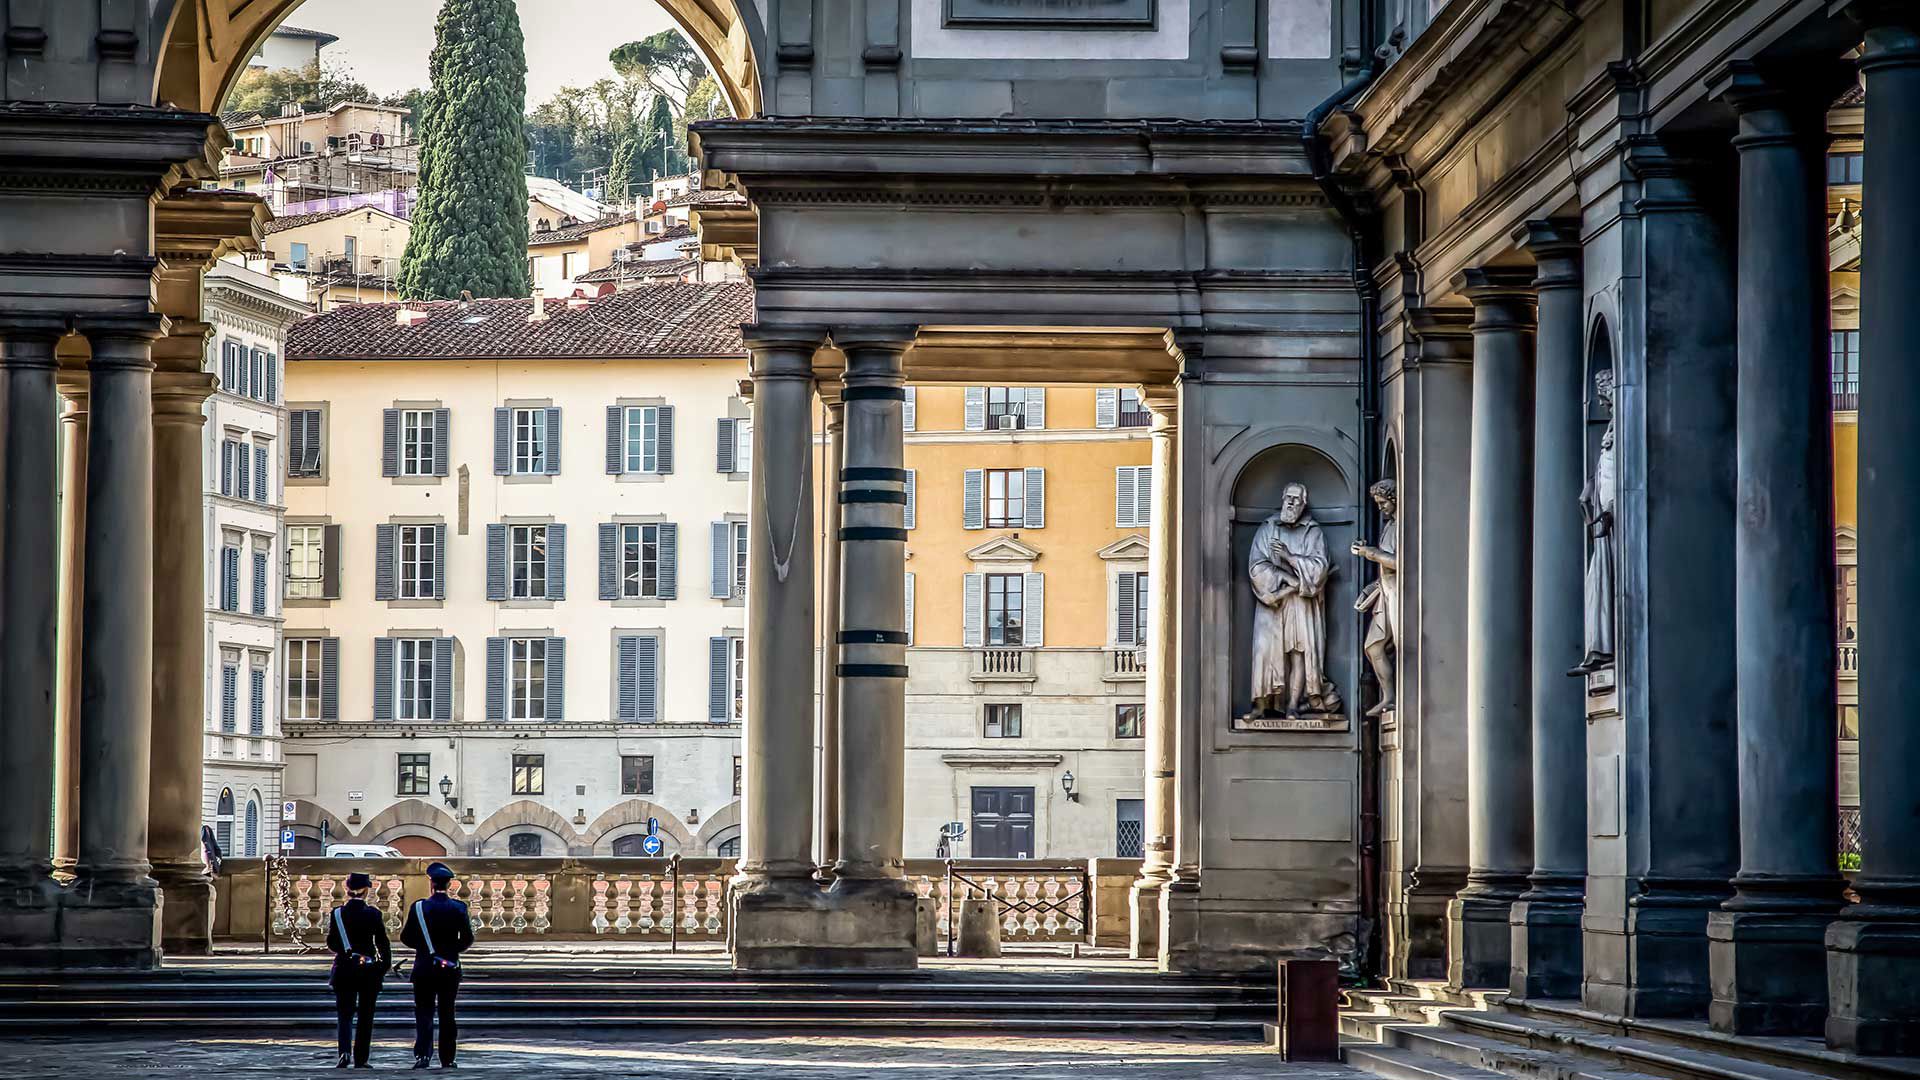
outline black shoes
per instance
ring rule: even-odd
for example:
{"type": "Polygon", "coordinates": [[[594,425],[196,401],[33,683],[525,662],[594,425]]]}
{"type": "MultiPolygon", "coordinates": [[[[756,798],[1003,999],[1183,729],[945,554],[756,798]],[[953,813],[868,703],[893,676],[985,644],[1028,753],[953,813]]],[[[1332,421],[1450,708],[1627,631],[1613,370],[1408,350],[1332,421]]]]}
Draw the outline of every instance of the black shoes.
{"type": "Polygon", "coordinates": [[[350,1064],[350,1054],[346,1052],[342,1052],[337,1055],[336,1068],[348,1068],[350,1064]]]}
{"type": "Polygon", "coordinates": [[[429,1063],[429,1055],[417,1055],[414,1061],[412,1068],[417,1069],[424,1069],[428,1067],[429,1063]]]}

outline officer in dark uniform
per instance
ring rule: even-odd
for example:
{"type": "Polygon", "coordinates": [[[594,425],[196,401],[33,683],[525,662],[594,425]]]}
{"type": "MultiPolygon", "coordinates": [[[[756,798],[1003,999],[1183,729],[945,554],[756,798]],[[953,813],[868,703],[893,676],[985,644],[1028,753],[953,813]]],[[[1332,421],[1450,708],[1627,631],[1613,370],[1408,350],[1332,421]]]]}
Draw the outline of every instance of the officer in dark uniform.
{"type": "Polygon", "coordinates": [[[411,977],[414,988],[416,1029],[414,1068],[426,1068],[432,1048],[436,1009],[440,1023],[439,1059],[442,1066],[453,1069],[457,1042],[455,1000],[462,973],[458,957],[475,941],[466,904],[447,895],[449,886],[455,875],[449,867],[436,861],[426,869],[432,886],[431,896],[412,905],[402,931],[402,943],[417,950],[411,977]]]}
{"type": "Polygon", "coordinates": [[[371,1036],[377,997],[391,962],[389,937],[380,911],[365,900],[373,882],[366,873],[351,873],[347,879],[348,901],[332,910],[328,920],[327,945],[334,954],[329,984],[335,993],[338,1039],[337,1067],[348,1067],[350,1051],[354,1067],[369,1068],[371,1036]]]}

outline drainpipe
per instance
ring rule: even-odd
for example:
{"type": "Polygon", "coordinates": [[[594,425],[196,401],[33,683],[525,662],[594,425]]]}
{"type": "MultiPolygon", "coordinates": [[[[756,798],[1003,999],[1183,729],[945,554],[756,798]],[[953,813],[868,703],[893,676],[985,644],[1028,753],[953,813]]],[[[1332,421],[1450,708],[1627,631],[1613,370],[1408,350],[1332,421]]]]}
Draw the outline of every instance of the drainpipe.
{"type": "MultiPolygon", "coordinates": [[[[1328,116],[1357,97],[1374,81],[1384,64],[1373,48],[1378,39],[1373,0],[1361,0],[1359,39],[1368,50],[1363,67],[1331,95],[1305,114],[1300,139],[1316,183],[1348,228],[1352,251],[1352,277],[1359,301],[1361,386],[1359,397],[1360,467],[1359,501],[1364,518],[1364,533],[1377,539],[1379,525],[1367,493],[1377,478],[1380,447],[1380,369],[1377,339],[1379,298],[1373,275],[1376,222],[1356,205],[1350,194],[1331,176],[1331,155],[1319,129],[1328,116]]],[[[1382,973],[1382,916],[1380,890],[1380,755],[1378,727],[1360,718],[1360,905],[1365,928],[1362,974],[1372,979],[1382,973]]],[[[1359,615],[1356,641],[1364,637],[1364,615],[1359,615]]],[[[1350,707],[1358,709],[1358,693],[1350,707]]]]}

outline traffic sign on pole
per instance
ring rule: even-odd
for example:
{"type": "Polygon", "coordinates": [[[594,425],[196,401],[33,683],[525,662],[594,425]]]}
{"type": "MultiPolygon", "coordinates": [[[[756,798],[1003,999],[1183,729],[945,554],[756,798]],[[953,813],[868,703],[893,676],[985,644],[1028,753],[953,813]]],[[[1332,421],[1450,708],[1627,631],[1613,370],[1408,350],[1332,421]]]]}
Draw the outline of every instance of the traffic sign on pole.
{"type": "Polygon", "coordinates": [[[663,843],[657,835],[650,834],[643,838],[641,845],[643,853],[649,857],[657,857],[662,854],[664,847],[663,843]]]}
{"type": "Polygon", "coordinates": [[[282,851],[291,851],[295,846],[295,835],[293,827],[284,827],[281,832],[280,844],[282,851]]]}

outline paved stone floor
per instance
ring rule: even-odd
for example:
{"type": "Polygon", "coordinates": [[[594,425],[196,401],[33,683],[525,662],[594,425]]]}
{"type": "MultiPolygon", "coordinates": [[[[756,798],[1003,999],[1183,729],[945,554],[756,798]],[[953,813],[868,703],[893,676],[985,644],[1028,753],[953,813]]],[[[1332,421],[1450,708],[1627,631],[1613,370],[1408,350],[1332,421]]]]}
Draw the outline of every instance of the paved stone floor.
{"type": "MultiPolygon", "coordinates": [[[[1129,1080],[1349,1080],[1365,1074],[1338,1065],[1288,1065],[1259,1045],[1066,1039],[773,1037],[696,1039],[645,1043],[613,1042],[503,1041],[478,1032],[461,1050],[460,1071],[551,1080],[578,1077],[659,1077],[671,1080],[950,1080],[1023,1076],[1036,1080],[1107,1077],[1129,1080]]],[[[331,1068],[331,1038],[302,1040],[192,1039],[176,1042],[148,1040],[26,1039],[0,1041],[0,1074],[8,1078],[83,1077],[93,1080],[157,1077],[320,1077],[341,1075],[331,1068]]],[[[376,1043],[372,1062],[377,1071],[403,1071],[410,1063],[410,1046],[389,1038],[376,1043]]]]}

